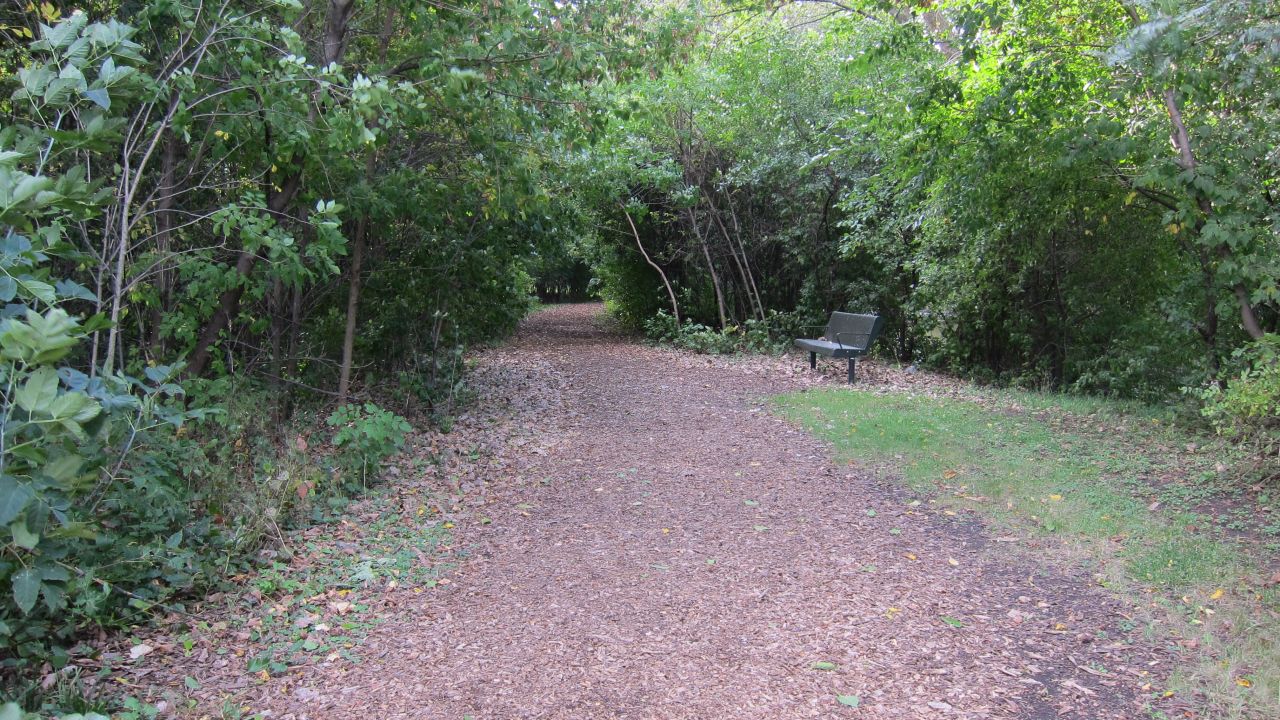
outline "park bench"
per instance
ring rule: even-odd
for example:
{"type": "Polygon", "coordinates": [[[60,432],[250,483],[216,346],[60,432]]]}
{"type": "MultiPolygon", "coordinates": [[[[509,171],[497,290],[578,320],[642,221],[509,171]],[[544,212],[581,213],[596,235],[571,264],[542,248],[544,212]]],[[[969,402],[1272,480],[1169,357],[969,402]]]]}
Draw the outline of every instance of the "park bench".
{"type": "Polygon", "coordinates": [[[809,352],[811,368],[816,368],[817,355],[848,360],[848,382],[853,384],[855,377],[855,366],[856,358],[866,353],[881,331],[883,322],[879,315],[855,314],[836,311],[832,313],[821,338],[815,339],[796,339],[794,345],[809,352]]]}

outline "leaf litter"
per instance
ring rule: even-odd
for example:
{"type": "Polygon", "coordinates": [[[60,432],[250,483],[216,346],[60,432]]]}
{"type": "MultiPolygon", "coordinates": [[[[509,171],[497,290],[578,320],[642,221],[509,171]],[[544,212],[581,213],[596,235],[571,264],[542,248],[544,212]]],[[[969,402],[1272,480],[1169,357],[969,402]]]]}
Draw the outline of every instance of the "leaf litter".
{"type": "MultiPolygon", "coordinates": [[[[609,330],[597,305],[554,306],[528,319],[512,343],[480,354],[472,381],[480,399],[449,434],[418,431],[387,493],[351,506],[346,522],[302,533],[307,550],[280,562],[274,587],[259,585],[249,604],[214,597],[184,622],[185,634],[140,638],[156,649],[116,672],[120,680],[172,706],[189,701],[215,715],[225,707],[282,719],[341,717],[638,718],[827,718],[834,698],[852,717],[1127,718],[1177,709],[1161,692],[1172,658],[1120,622],[1128,609],[1084,578],[1032,564],[967,518],[902,513],[889,535],[869,507],[907,507],[911,499],[892,483],[833,463],[823,444],[763,410],[768,395],[835,381],[793,357],[729,359],[690,355],[638,344],[609,330]],[[303,579],[322,557],[350,557],[344,583],[318,588],[303,579]],[[1054,629],[1069,617],[1071,631],[1054,629]]],[[[860,367],[860,383],[882,383],[889,371],[872,360],[860,367]]]]}

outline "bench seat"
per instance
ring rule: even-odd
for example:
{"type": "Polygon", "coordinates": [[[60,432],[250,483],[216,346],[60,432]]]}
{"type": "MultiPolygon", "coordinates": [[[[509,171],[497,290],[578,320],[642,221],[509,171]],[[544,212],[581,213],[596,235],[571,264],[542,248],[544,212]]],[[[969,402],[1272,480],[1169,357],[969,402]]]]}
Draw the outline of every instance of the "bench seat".
{"type": "Polygon", "coordinates": [[[841,345],[835,342],[819,339],[796,339],[795,346],[803,350],[838,359],[851,358],[860,356],[864,352],[857,348],[841,345]]]}
{"type": "Polygon", "coordinates": [[[883,324],[882,318],[876,315],[833,312],[821,338],[801,338],[795,340],[795,346],[809,353],[811,369],[815,367],[817,355],[848,360],[848,383],[854,383],[856,358],[866,354],[880,332],[883,324]]]}

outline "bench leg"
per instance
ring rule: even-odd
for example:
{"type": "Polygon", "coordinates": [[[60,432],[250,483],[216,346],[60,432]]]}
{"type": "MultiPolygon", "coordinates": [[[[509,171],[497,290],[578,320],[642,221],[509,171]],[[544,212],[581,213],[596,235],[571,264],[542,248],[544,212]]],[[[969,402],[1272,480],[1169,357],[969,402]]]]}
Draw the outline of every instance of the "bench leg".
{"type": "Polygon", "coordinates": [[[810,352],[810,365],[811,369],[816,369],[816,352],[810,352]]]}
{"type": "Polygon", "coordinates": [[[854,383],[855,379],[855,366],[856,360],[853,358],[848,358],[848,383],[850,384],[854,383]]]}

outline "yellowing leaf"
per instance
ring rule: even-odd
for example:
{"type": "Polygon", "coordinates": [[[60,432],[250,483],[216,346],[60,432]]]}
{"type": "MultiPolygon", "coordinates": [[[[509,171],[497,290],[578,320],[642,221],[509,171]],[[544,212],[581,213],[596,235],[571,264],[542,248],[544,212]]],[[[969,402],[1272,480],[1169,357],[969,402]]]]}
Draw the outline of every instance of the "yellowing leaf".
{"type": "Polygon", "coordinates": [[[1244,677],[1236,679],[1236,683],[1238,686],[1247,688],[1252,686],[1252,681],[1244,677]]]}
{"type": "Polygon", "coordinates": [[[1058,502],[1063,500],[1063,496],[1060,494],[1051,494],[1048,498],[1052,501],[1058,502]]]}
{"type": "Polygon", "coordinates": [[[912,553],[906,553],[907,560],[908,559],[912,561],[916,561],[918,559],[916,555],[912,553]]]}
{"type": "Polygon", "coordinates": [[[264,682],[269,681],[270,679],[270,674],[267,669],[262,669],[258,674],[259,678],[264,682]]]}
{"type": "Polygon", "coordinates": [[[1223,597],[1225,591],[1221,588],[1217,588],[1210,596],[1210,600],[1218,600],[1223,597]]]}

